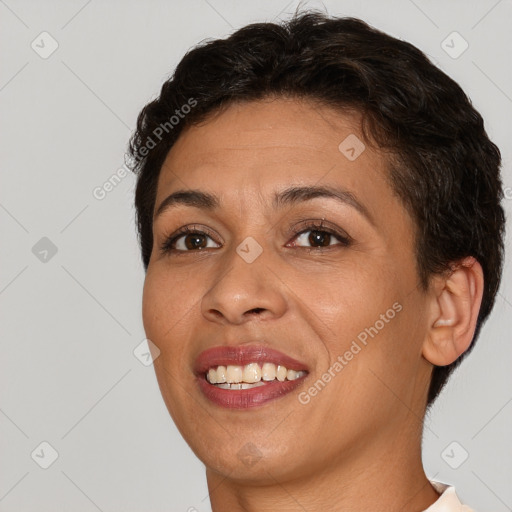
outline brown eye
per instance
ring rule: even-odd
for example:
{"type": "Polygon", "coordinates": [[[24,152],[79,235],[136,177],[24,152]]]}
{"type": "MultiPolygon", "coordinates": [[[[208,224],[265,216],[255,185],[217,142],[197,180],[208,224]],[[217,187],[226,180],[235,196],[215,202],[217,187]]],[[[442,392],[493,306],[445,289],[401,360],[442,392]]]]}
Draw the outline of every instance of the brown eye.
{"type": "Polygon", "coordinates": [[[349,246],[349,240],[340,234],[332,233],[324,229],[309,229],[301,232],[294,238],[293,246],[317,248],[326,247],[336,245],[349,246]],[[302,245],[304,244],[310,244],[308,245],[302,245]]]}
{"type": "Polygon", "coordinates": [[[207,246],[206,235],[198,233],[194,233],[192,234],[188,234],[182,237],[184,241],[184,246],[189,250],[205,248],[207,246]]]}
{"type": "Polygon", "coordinates": [[[199,232],[190,232],[192,233],[183,234],[176,237],[173,240],[172,248],[178,251],[190,251],[199,250],[207,248],[216,247],[216,243],[205,233],[199,232]],[[208,243],[210,239],[211,243],[208,243]]]}
{"type": "Polygon", "coordinates": [[[324,231],[315,231],[311,230],[308,238],[308,242],[313,246],[317,245],[322,246],[330,246],[331,237],[334,236],[324,231]]]}
{"type": "Polygon", "coordinates": [[[190,252],[197,252],[204,249],[217,247],[218,245],[208,233],[191,227],[184,227],[176,233],[168,237],[161,246],[161,252],[166,253],[179,252],[183,253],[190,252]]]}

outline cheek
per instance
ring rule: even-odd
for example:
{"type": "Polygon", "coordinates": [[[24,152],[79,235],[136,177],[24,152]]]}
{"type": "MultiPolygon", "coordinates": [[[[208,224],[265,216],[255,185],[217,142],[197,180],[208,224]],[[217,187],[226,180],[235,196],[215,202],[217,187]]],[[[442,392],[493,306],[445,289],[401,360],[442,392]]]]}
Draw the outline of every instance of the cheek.
{"type": "Polygon", "coordinates": [[[179,334],[186,322],[187,316],[191,313],[193,306],[197,301],[197,291],[193,291],[196,287],[189,282],[187,278],[181,279],[175,274],[157,269],[149,268],[144,284],[142,303],[142,314],[144,327],[147,337],[153,341],[163,353],[182,348],[182,343],[177,344],[172,342],[179,334]]]}
{"type": "Polygon", "coordinates": [[[322,322],[329,327],[328,336],[324,340],[329,356],[331,367],[341,356],[343,369],[338,372],[348,378],[340,380],[337,385],[353,387],[356,395],[382,391],[381,386],[370,373],[370,369],[393,386],[401,385],[397,380],[411,377],[403,372],[414,372],[416,367],[415,360],[419,360],[421,335],[417,311],[419,306],[416,293],[411,293],[414,283],[414,274],[392,260],[382,259],[331,274],[332,280],[320,280],[317,287],[310,287],[308,304],[322,322]]]}
{"type": "Polygon", "coordinates": [[[191,291],[194,287],[182,282],[169,272],[154,267],[148,269],[143,290],[142,310],[143,324],[146,335],[158,348],[160,352],[153,365],[160,389],[168,410],[178,428],[184,428],[193,414],[193,407],[188,399],[189,393],[187,388],[192,377],[189,366],[186,364],[189,347],[187,341],[190,337],[190,328],[193,305],[197,303],[197,297],[191,291]]]}
{"type": "Polygon", "coordinates": [[[391,290],[389,294],[382,296],[370,305],[372,314],[358,319],[360,323],[346,342],[349,347],[348,357],[353,357],[352,362],[348,363],[345,374],[349,381],[349,385],[357,397],[369,407],[375,408],[375,414],[387,414],[397,408],[404,412],[408,410],[400,404],[413,404],[422,385],[421,380],[423,378],[421,349],[425,333],[425,326],[421,293],[406,293],[399,288],[391,290]],[[356,356],[350,356],[350,350],[354,343],[361,349],[356,356]]]}
{"type": "Polygon", "coordinates": [[[362,332],[360,338],[364,339],[364,334],[368,328],[373,332],[375,324],[379,332],[385,330],[390,322],[396,317],[399,306],[392,308],[394,304],[400,301],[400,278],[397,273],[373,262],[367,264],[344,265],[342,269],[331,269],[327,274],[321,275],[317,274],[300,287],[297,293],[300,297],[324,324],[328,326],[335,343],[342,349],[347,342],[355,338],[362,332]]]}

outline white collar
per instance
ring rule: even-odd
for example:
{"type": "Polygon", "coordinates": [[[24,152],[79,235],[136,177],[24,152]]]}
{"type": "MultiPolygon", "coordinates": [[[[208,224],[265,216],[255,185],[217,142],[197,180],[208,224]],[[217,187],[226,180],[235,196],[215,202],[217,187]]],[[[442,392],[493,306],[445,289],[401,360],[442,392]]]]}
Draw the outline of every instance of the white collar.
{"type": "Polygon", "coordinates": [[[456,494],[454,487],[440,482],[431,481],[430,482],[437,492],[442,493],[438,500],[425,510],[424,512],[475,512],[465,505],[462,504],[456,494]]]}

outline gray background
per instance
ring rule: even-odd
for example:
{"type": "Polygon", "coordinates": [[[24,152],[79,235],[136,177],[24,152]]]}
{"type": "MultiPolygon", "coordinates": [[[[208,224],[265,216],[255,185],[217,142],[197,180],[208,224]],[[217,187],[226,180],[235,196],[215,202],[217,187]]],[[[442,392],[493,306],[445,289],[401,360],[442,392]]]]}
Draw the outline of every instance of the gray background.
{"type": "MultiPolygon", "coordinates": [[[[127,142],[140,108],[155,95],[187,49],[206,37],[223,37],[246,23],[290,16],[298,2],[276,1],[197,0],[180,2],[0,0],[0,125],[2,184],[0,191],[1,256],[0,277],[1,330],[0,387],[0,511],[163,511],[210,510],[203,467],[180,437],[161,399],[152,367],[143,365],[144,344],[136,357],[133,352],[145,337],[141,319],[141,293],[144,275],[135,235],[133,202],[134,178],[128,175],[100,201],[92,193],[123,165],[127,142]],[[45,59],[40,56],[54,44],[45,31],[59,44],[57,50],[45,59]],[[39,466],[52,462],[52,452],[45,440],[59,455],[46,470],[39,466]]],[[[512,510],[512,446],[509,433],[512,422],[511,349],[512,301],[510,254],[493,314],[485,326],[475,351],[457,372],[427,419],[424,442],[424,458],[428,477],[454,484],[461,498],[481,512],[512,510]]],[[[305,2],[305,7],[325,7],[330,14],[358,16],[381,29],[418,46],[463,87],[485,119],[488,132],[503,154],[507,215],[512,210],[511,132],[512,96],[511,49],[512,1],[357,1],[305,2]],[[455,30],[470,44],[456,59],[446,53],[441,44],[455,30]]],[[[448,39],[452,54],[462,50],[463,40],[448,39]]]]}

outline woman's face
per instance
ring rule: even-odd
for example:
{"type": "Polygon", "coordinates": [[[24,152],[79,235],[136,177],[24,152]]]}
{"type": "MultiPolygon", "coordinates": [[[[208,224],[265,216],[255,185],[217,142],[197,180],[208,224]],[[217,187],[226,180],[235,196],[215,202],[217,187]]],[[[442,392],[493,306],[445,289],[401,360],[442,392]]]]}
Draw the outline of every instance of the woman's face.
{"type": "Polygon", "coordinates": [[[181,194],[154,218],[154,246],[144,286],[143,319],[147,336],[161,351],[153,363],[163,398],[181,434],[209,470],[243,481],[281,481],[332,470],[336,465],[365,453],[374,456],[420,427],[431,366],[420,356],[427,328],[426,295],[420,290],[414,258],[414,223],[386,181],[386,160],[372,149],[361,145],[358,118],[304,101],[279,99],[234,105],[208,122],[185,130],[166,158],[158,183],[155,211],[171,193],[196,191],[216,198],[209,202],[181,194]],[[225,389],[206,380],[209,367],[212,380],[254,381],[250,389],[225,389]],[[287,374],[279,365],[305,373],[287,374]],[[337,191],[339,197],[324,195],[326,189],[337,191]],[[187,225],[193,234],[175,233],[187,225]],[[314,194],[305,187],[324,189],[314,194]]]}

